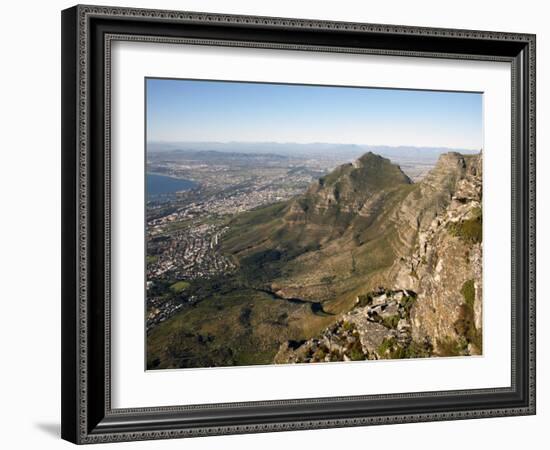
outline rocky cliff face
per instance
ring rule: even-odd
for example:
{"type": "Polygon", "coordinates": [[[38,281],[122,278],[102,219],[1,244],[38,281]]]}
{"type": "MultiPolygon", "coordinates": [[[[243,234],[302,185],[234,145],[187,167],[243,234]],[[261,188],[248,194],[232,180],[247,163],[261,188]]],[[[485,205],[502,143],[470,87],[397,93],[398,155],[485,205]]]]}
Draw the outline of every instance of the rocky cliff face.
{"type": "Polygon", "coordinates": [[[402,207],[417,224],[417,229],[412,254],[398,259],[388,273],[388,281],[391,285],[413,290],[419,294],[411,315],[414,340],[431,339],[436,353],[481,353],[482,301],[482,174],[481,155],[467,156],[452,153],[443,156],[437,166],[419,186],[422,193],[422,202],[429,201],[433,206],[426,208],[414,204],[414,198],[407,198],[402,207]]]}
{"type": "MultiPolygon", "coordinates": [[[[384,210],[383,227],[376,228],[379,235],[383,235],[387,244],[386,253],[394,255],[393,262],[363,278],[364,291],[358,295],[352,308],[318,336],[307,340],[283,343],[274,362],[309,362],[354,359],[369,359],[480,354],[482,350],[482,155],[465,156],[457,153],[449,153],[441,156],[435,168],[420,182],[411,189],[403,190],[404,196],[394,196],[392,204],[385,195],[392,188],[388,186],[369,191],[358,203],[346,198],[346,212],[358,216],[366,212],[370,225],[380,218],[380,211],[384,210]]],[[[322,211],[339,198],[333,195],[322,195],[316,205],[316,211],[322,211]]],[[[320,182],[319,187],[312,187],[309,193],[318,195],[329,187],[320,182]]],[[[334,178],[340,181],[342,173],[334,178]]]]}

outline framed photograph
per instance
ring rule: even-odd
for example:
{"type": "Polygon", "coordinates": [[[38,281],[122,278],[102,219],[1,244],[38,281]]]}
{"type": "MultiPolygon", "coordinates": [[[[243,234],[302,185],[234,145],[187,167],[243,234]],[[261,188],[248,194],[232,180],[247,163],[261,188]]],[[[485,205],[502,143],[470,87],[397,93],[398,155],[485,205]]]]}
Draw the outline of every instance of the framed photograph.
{"type": "Polygon", "coordinates": [[[76,6],[62,12],[62,437],[76,444],[535,414],[535,35],[89,6],[76,6]]]}

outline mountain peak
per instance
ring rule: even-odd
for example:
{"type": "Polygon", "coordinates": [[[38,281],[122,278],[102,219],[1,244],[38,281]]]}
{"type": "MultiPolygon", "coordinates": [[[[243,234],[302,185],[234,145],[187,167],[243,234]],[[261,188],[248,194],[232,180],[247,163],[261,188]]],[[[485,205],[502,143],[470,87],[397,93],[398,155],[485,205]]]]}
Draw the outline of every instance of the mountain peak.
{"type": "Polygon", "coordinates": [[[369,165],[378,163],[385,158],[381,157],[381,156],[369,151],[361,156],[350,164],[355,168],[358,168],[365,167],[369,165]]]}
{"type": "Polygon", "coordinates": [[[365,165],[376,161],[380,161],[384,160],[390,163],[390,160],[370,151],[357,158],[356,162],[365,165]]]}
{"type": "Polygon", "coordinates": [[[339,166],[312,185],[312,189],[316,190],[333,187],[335,184],[344,185],[352,185],[355,192],[359,191],[365,193],[378,190],[400,184],[410,184],[412,180],[402,171],[398,165],[392,163],[390,160],[372,152],[367,152],[352,163],[347,163],[339,166]]]}

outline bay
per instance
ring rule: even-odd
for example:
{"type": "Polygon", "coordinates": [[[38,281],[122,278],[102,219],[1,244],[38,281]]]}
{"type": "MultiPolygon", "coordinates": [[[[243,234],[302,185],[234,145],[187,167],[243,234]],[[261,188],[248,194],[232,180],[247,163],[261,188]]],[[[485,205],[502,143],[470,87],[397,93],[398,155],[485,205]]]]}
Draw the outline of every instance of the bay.
{"type": "Polygon", "coordinates": [[[147,189],[147,194],[149,198],[161,195],[165,195],[192,189],[197,186],[197,183],[186,179],[181,179],[159,174],[147,173],[146,177],[147,189]]]}

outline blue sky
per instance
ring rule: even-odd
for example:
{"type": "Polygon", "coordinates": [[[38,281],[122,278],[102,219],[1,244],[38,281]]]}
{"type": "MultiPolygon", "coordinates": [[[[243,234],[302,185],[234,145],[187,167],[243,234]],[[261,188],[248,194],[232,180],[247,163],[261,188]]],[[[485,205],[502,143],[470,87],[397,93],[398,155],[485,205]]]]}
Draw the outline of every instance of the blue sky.
{"type": "Polygon", "coordinates": [[[482,145],[482,93],[468,93],[294,85],[186,80],[147,79],[147,141],[153,142],[213,141],[222,142],[238,141],[247,142],[345,143],[375,145],[404,145],[469,149],[480,149],[482,145]]]}

